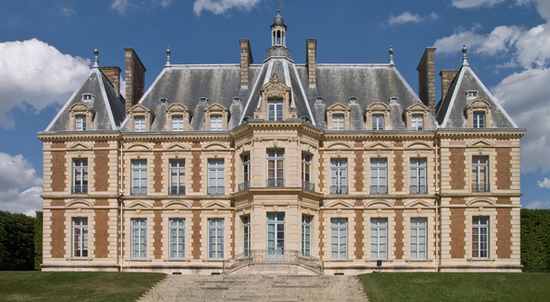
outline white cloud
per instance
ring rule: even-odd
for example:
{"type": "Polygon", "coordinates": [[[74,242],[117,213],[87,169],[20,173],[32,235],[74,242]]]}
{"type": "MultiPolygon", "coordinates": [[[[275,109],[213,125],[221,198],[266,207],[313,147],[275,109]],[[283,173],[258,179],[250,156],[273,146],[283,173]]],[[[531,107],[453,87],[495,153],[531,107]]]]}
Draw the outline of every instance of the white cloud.
{"type": "Polygon", "coordinates": [[[548,189],[550,189],[550,178],[544,177],[545,178],[539,181],[537,181],[538,186],[541,188],[548,189]]]}
{"type": "Polygon", "coordinates": [[[0,152],[0,210],[22,213],[32,215],[37,210],[41,208],[41,199],[40,195],[42,191],[41,186],[41,180],[37,175],[36,171],[28,161],[21,155],[17,155],[13,156],[9,154],[0,152]]]}
{"type": "Polygon", "coordinates": [[[503,2],[507,0],[453,0],[452,3],[454,7],[465,9],[469,8],[473,8],[485,6],[489,7],[503,2]]]}
{"type": "Polygon", "coordinates": [[[78,88],[89,73],[89,69],[87,61],[81,58],[68,55],[62,53],[54,47],[35,39],[23,41],[0,42],[0,128],[14,127],[15,122],[8,114],[16,107],[24,108],[26,105],[35,110],[40,110],[51,104],[63,103],[71,93],[78,88]]]}
{"type": "Polygon", "coordinates": [[[125,12],[127,11],[129,4],[129,0],[113,0],[111,4],[111,9],[112,9],[121,14],[127,13],[125,12]]]}
{"type": "Polygon", "coordinates": [[[217,15],[222,14],[231,9],[250,10],[256,6],[261,0],[195,0],[194,5],[194,13],[197,15],[201,15],[203,11],[208,11],[212,13],[217,15]]]}
{"type": "Polygon", "coordinates": [[[400,25],[410,23],[419,23],[428,20],[435,20],[439,18],[439,16],[434,12],[426,16],[420,16],[422,15],[412,13],[408,11],[406,11],[396,16],[390,16],[388,20],[388,24],[391,25],[400,25]]]}

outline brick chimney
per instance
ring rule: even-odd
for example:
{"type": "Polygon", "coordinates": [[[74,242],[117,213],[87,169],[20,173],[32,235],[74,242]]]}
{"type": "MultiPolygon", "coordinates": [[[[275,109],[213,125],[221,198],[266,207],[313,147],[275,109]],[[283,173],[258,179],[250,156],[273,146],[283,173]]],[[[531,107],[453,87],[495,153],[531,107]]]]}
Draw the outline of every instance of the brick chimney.
{"type": "Polygon", "coordinates": [[[418,65],[417,69],[419,77],[419,96],[422,102],[433,112],[435,111],[436,88],[435,87],[435,54],[436,48],[426,48],[422,57],[418,65]]]}
{"type": "Polygon", "coordinates": [[[126,111],[128,112],[131,107],[136,104],[143,95],[144,91],[144,78],[146,69],[134,49],[130,48],[125,48],[125,89],[126,111]]]}
{"type": "Polygon", "coordinates": [[[315,88],[316,86],[316,72],[317,50],[317,41],[314,39],[308,39],[306,42],[306,62],[308,78],[309,88],[315,88]]]}
{"type": "Polygon", "coordinates": [[[241,39],[240,42],[240,80],[241,88],[248,89],[250,80],[249,75],[249,66],[253,63],[253,59],[250,45],[250,41],[246,39],[241,39]]]}
{"type": "Polygon", "coordinates": [[[107,67],[99,67],[102,72],[109,80],[113,86],[118,97],[120,94],[120,79],[121,69],[117,66],[111,66],[107,67]]]}
{"type": "Polygon", "coordinates": [[[456,70],[441,70],[440,74],[441,82],[441,100],[445,99],[451,84],[456,75],[458,71],[456,70]]]}

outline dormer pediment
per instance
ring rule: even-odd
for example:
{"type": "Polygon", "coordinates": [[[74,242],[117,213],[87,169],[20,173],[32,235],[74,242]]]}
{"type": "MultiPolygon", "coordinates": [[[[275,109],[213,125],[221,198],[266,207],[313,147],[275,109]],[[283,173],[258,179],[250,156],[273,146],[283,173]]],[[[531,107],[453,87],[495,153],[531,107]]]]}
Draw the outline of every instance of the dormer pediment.
{"type": "Polygon", "coordinates": [[[416,103],[412,105],[406,108],[408,109],[405,109],[409,112],[428,112],[429,110],[430,109],[423,104],[421,103],[416,103]]]}
{"type": "Polygon", "coordinates": [[[172,104],[168,107],[166,112],[169,113],[176,113],[187,112],[188,110],[187,106],[186,106],[183,104],[177,103],[173,103],[175,104],[172,104]]]}
{"type": "Polygon", "coordinates": [[[476,98],[468,103],[465,108],[465,112],[466,111],[469,109],[489,109],[491,106],[489,102],[484,98],[476,98]]]}
{"type": "Polygon", "coordinates": [[[327,111],[350,111],[350,109],[348,105],[340,103],[335,103],[327,108],[327,111]]]}
{"type": "Polygon", "coordinates": [[[137,104],[132,107],[131,108],[129,112],[132,113],[150,113],[151,111],[150,109],[140,104],[137,104]]]}
{"type": "Polygon", "coordinates": [[[262,87],[261,92],[264,98],[276,97],[283,98],[288,94],[286,93],[290,93],[290,87],[287,86],[284,82],[280,80],[277,74],[274,74],[268,82],[262,87]]]}
{"type": "Polygon", "coordinates": [[[218,103],[214,103],[210,105],[204,110],[211,112],[217,111],[218,112],[222,112],[226,110],[224,106],[218,103]]]}
{"type": "Polygon", "coordinates": [[[377,101],[372,103],[367,107],[367,111],[373,112],[376,111],[387,111],[389,112],[391,108],[386,104],[380,101],[377,101]]]}

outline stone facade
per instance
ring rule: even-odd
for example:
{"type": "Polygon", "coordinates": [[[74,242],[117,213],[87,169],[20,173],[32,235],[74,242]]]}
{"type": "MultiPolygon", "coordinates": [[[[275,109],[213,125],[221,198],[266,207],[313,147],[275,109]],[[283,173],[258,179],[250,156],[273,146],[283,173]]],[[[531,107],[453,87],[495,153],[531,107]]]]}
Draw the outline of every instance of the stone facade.
{"type": "MultiPolygon", "coordinates": [[[[420,100],[398,113],[394,111],[396,99],[374,100],[357,115],[351,107],[361,101],[334,100],[334,105],[326,104],[326,114],[311,112],[308,119],[301,119],[300,108],[309,108],[307,104],[298,105],[300,88],[320,86],[327,67],[316,64],[316,41],[306,42],[307,66],[303,85],[294,83],[293,63],[273,64],[287,47],[275,45],[262,70],[253,69],[249,41],[241,40],[240,62],[235,69],[237,89],[252,89],[245,108],[229,112],[223,104],[184,103],[177,107],[147,106],[147,92],[136,106],[121,106],[128,115],[111,129],[94,129],[89,131],[53,130],[60,122],[56,121],[39,136],[43,143],[44,168],[44,214],[43,271],[153,271],[203,274],[238,271],[268,264],[290,265],[303,272],[333,274],[353,274],[376,271],[520,271],[520,141],[523,129],[498,127],[497,111],[490,129],[444,128],[439,120],[432,123],[433,101],[424,106],[420,100]],[[486,190],[478,191],[480,172],[473,165],[479,157],[487,158],[486,190]],[[86,159],[86,189],[78,188],[80,177],[74,161],[86,159]],[[180,111],[186,114],[185,128],[179,132],[169,128],[180,111]],[[386,127],[377,130],[370,127],[378,109],[386,119],[386,127]],[[170,166],[175,159],[181,162],[178,191],[174,191],[174,173],[170,166]],[[281,119],[271,120],[276,114],[267,103],[272,100],[282,100],[281,119]],[[81,242],[75,218],[86,220],[86,243],[81,242]],[[142,132],[131,114],[148,114],[142,132]],[[221,116],[223,129],[210,130],[216,115],[221,116]],[[425,117],[421,128],[414,128],[414,118],[419,115],[425,117]],[[173,218],[183,222],[182,232],[174,231],[173,218]],[[145,222],[141,234],[133,224],[137,218],[145,222]],[[479,221],[485,221],[486,236],[480,238],[479,221]],[[213,160],[223,166],[216,175],[211,166],[213,160]],[[216,233],[210,224],[221,220],[221,231],[216,233]],[[341,111],[346,121],[339,124],[334,115],[341,111]],[[425,164],[423,172],[416,168],[419,158],[425,164]],[[271,157],[274,149],[280,157],[276,164],[271,157]],[[335,170],[336,162],[345,164],[343,170],[335,170]],[[144,165],[138,173],[134,165],[138,161],[144,165]],[[168,108],[165,117],[157,108],[168,108]],[[200,116],[192,106],[204,109],[200,116]],[[258,103],[247,104],[260,95],[258,103]],[[135,253],[143,245],[143,254],[135,253]],[[274,73],[280,65],[280,76],[274,73]],[[420,182],[424,189],[417,191],[420,182]],[[418,173],[424,173],[422,182],[418,173]]],[[[134,98],[141,93],[142,84],[137,81],[145,70],[133,50],[126,50],[126,59],[133,70],[126,87],[134,98]]],[[[434,98],[433,52],[421,60],[426,99],[434,98]]],[[[274,20],[274,28],[287,28],[282,18],[274,20]]],[[[325,108],[325,100],[318,99],[315,108],[325,108]]],[[[167,66],[168,73],[178,68],[167,66]]]]}

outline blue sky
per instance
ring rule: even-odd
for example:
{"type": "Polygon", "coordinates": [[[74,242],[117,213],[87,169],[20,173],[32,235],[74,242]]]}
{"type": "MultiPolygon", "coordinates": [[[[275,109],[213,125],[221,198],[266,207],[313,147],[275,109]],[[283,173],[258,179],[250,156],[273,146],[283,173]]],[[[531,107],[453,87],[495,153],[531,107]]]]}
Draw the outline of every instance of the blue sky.
{"type": "MultiPolygon", "coordinates": [[[[255,0],[18,0],[4,0],[0,6],[0,93],[0,209],[28,212],[40,205],[41,149],[36,133],[46,127],[59,108],[86,75],[88,61],[94,47],[101,50],[101,64],[123,66],[123,47],[135,48],[147,68],[146,85],[150,84],[164,64],[164,48],[172,47],[174,63],[236,63],[239,59],[238,40],[245,37],[251,40],[255,62],[261,62],[270,43],[269,26],[279,1],[255,0]]],[[[550,207],[550,162],[547,158],[550,150],[550,90],[545,83],[550,83],[550,0],[433,0],[411,1],[397,0],[375,1],[354,0],[324,1],[283,0],[283,14],[289,27],[288,45],[296,61],[304,62],[305,38],[318,39],[318,61],[328,63],[346,62],[373,63],[388,62],[387,50],[390,45],[395,49],[397,67],[413,87],[417,87],[417,63],[425,47],[437,45],[437,69],[457,67],[460,62],[460,47],[465,43],[471,47],[471,63],[480,77],[495,93],[518,124],[530,131],[523,144],[522,188],[524,205],[534,207],[550,207]]]]}

